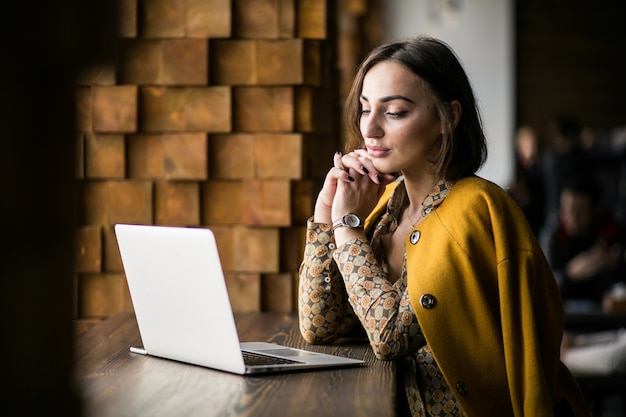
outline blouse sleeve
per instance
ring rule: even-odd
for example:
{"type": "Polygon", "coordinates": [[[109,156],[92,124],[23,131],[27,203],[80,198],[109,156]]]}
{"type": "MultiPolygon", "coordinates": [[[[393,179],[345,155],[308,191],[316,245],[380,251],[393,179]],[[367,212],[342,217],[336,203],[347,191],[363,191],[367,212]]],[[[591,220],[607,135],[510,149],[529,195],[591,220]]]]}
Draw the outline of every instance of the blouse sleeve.
{"type": "Polygon", "coordinates": [[[332,257],[335,247],[335,240],[331,230],[331,225],[315,223],[310,219],[307,223],[306,242],[304,256],[299,272],[299,320],[300,330],[306,342],[314,344],[330,343],[340,338],[352,335],[358,328],[358,320],[348,302],[345,288],[342,278],[332,257]]]}
{"type": "Polygon", "coordinates": [[[333,257],[343,278],[348,295],[348,299],[352,307],[366,331],[369,340],[375,354],[379,359],[390,360],[415,351],[425,343],[408,295],[406,280],[400,279],[393,285],[389,282],[381,265],[373,254],[372,249],[369,243],[360,239],[352,239],[334,252],[333,257]]]}

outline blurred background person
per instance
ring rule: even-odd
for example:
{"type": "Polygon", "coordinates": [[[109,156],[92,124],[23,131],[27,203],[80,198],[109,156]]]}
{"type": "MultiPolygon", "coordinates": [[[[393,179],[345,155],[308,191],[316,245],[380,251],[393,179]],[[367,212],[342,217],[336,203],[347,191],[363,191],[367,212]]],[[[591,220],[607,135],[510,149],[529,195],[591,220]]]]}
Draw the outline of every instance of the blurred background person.
{"type": "Polygon", "coordinates": [[[545,222],[554,221],[558,215],[561,192],[565,180],[583,170],[590,171],[586,154],[581,145],[581,137],[582,127],[580,121],[573,115],[559,115],[554,118],[550,125],[551,134],[549,147],[541,155],[541,180],[544,192],[545,202],[545,222]]]}
{"type": "Polygon", "coordinates": [[[600,203],[601,191],[589,173],[582,175],[573,175],[564,184],[560,196],[560,206],[558,220],[551,229],[546,229],[543,238],[544,250],[557,280],[564,302],[573,300],[600,303],[604,294],[617,282],[624,281],[625,276],[624,247],[624,231],[622,226],[600,203]]]}
{"type": "Polygon", "coordinates": [[[515,159],[516,166],[515,175],[515,181],[509,186],[508,191],[510,195],[514,198],[521,208],[533,232],[538,236],[544,221],[545,215],[545,206],[544,189],[541,174],[539,142],[536,131],[531,126],[520,126],[517,131],[515,137],[515,159]]]}

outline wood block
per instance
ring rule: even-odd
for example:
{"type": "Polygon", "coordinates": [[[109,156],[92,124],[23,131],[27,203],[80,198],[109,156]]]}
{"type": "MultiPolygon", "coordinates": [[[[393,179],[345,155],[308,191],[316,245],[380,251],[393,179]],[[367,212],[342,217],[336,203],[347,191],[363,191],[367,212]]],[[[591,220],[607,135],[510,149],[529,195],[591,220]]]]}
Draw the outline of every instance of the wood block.
{"type": "Polygon", "coordinates": [[[338,115],[343,111],[339,106],[335,106],[336,101],[336,96],[322,89],[305,86],[300,86],[295,88],[294,92],[295,110],[295,122],[296,130],[300,132],[315,133],[327,133],[336,132],[339,128],[339,119],[338,115]]]}
{"type": "Polygon", "coordinates": [[[141,6],[139,15],[138,13],[139,28],[141,28],[140,37],[145,38],[181,38],[185,36],[187,20],[186,1],[174,0],[141,0],[141,6]]]}
{"type": "Polygon", "coordinates": [[[161,135],[156,134],[152,135],[128,135],[128,169],[130,178],[145,179],[159,179],[164,178],[164,172],[165,158],[162,143],[162,139],[161,135]]]}
{"type": "Polygon", "coordinates": [[[126,38],[135,38],[138,34],[137,22],[138,22],[138,0],[118,0],[117,3],[118,19],[117,17],[118,26],[117,28],[119,37],[126,38]]]}
{"type": "Polygon", "coordinates": [[[209,150],[211,174],[211,178],[218,179],[252,179],[255,174],[255,142],[254,135],[250,134],[214,134],[209,137],[209,150]]]}
{"type": "Polygon", "coordinates": [[[164,168],[165,178],[172,179],[205,180],[208,175],[208,150],[207,135],[204,133],[189,133],[185,134],[166,134],[162,136],[162,140],[165,158],[164,163],[164,168]]]}
{"type": "Polygon", "coordinates": [[[233,262],[233,270],[240,272],[260,272],[273,273],[278,272],[279,258],[279,234],[277,228],[260,228],[234,227],[234,242],[233,246],[236,250],[233,262]]]}
{"type": "Polygon", "coordinates": [[[148,181],[110,181],[87,181],[82,184],[82,205],[78,211],[83,214],[83,224],[94,224],[111,225],[119,223],[152,224],[152,183],[148,181]]]}
{"type": "Polygon", "coordinates": [[[97,132],[133,132],[137,130],[137,86],[97,86],[92,88],[93,106],[93,130],[97,132]]]}
{"type": "Polygon", "coordinates": [[[101,227],[97,225],[79,227],[76,232],[74,263],[75,272],[82,273],[98,273],[102,271],[102,238],[101,227]]]}
{"type": "Polygon", "coordinates": [[[122,77],[123,83],[128,84],[190,85],[206,85],[208,81],[208,44],[206,40],[194,39],[159,40],[143,40],[136,39],[123,42],[122,77]]]}
{"type": "Polygon", "coordinates": [[[143,131],[148,132],[179,131],[184,131],[186,126],[185,114],[186,110],[187,88],[148,87],[140,88],[140,102],[142,125],[143,131]]]}
{"type": "Polygon", "coordinates": [[[145,132],[188,131],[223,132],[229,132],[231,128],[231,93],[229,87],[217,86],[213,87],[180,88],[150,87],[141,88],[141,101],[143,128],[145,132]]]}
{"type": "Polygon", "coordinates": [[[261,309],[265,312],[269,312],[290,313],[295,311],[294,288],[294,283],[293,274],[289,273],[282,273],[278,274],[265,274],[261,276],[261,309]]]}
{"type": "MultiPolygon", "coordinates": [[[[304,78],[303,83],[307,85],[320,86],[322,85],[322,68],[330,67],[330,64],[324,63],[323,46],[322,42],[313,40],[307,40],[302,42],[303,44],[303,70],[304,78]]],[[[330,80],[326,80],[328,83],[330,80]]]]}
{"type": "Polygon", "coordinates": [[[79,276],[78,285],[78,318],[105,318],[122,311],[132,311],[132,303],[129,293],[124,274],[83,274],[79,276]]]}
{"type": "Polygon", "coordinates": [[[231,37],[232,31],[232,19],[231,0],[186,0],[187,8],[186,31],[188,37],[201,38],[227,38],[231,37]]]}
{"type": "Polygon", "coordinates": [[[75,101],[76,123],[76,129],[81,132],[89,132],[93,130],[92,92],[90,87],[77,87],[75,90],[75,101]]]}
{"type": "Polygon", "coordinates": [[[280,270],[294,273],[298,272],[302,261],[305,247],[306,237],[306,223],[302,223],[301,225],[293,227],[283,228],[280,231],[280,251],[281,255],[280,264],[280,270]]]}
{"type": "Polygon", "coordinates": [[[162,77],[164,61],[163,63],[163,57],[162,40],[157,40],[135,39],[126,40],[120,43],[121,54],[120,63],[121,82],[127,84],[158,84],[162,77]]]}
{"type": "Polygon", "coordinates": [[[256,168],[256,178],[263,179],[281,178],[284,179],[298,179],[302,178],[303,172],[302,156],[303,148],[303,139],[301,134],[258,134],[254,136],[254,165],[256,168]]]}
{"type": "Polygon", "coordinates": [[[286,85],[301,84],[304,82],[303,41],[299,39],[292,39],[288,40],[257,41],[257,61],[258,85],[286,85]]]}
{"type": "Polygon", "coordinates": [[[188,88],[188,101],[186,109],[187,130],[195,131],[218,132],[230,132],[232,123],[231,96],[231,88],[223,86],[213,86],[215,87],[197,88],[188,88]]]}
{"type": "Polygon", "coordinates": [[[297,37],[308,39],[327,39],[327,17],[326,2],[317,0],[297,0],[297,37]]]}
{"type": "Polygon", "coordinates": [[[321,178],[317,180],[310,180],[292,181],[291,186],[291,202],[292,224],[297,225],[305,225],[308,218],[313,215],[314,206],[317,195],[321,189],[323,181],[321,178]]]}
{"type": "Polygon", "coordinates": [[[303,175],[308,178],[319,179],[325,177],[328,171],[332,166],[332,160],[334,153],[339,149],[341,145],[339,136],[334,134],[328,135],[304,135],[303,145],[304,164],[307,168],[307,172],[303,175]]]}
{"type": "Polygon", "coordinates": [[[368,5],[367,7],[368,0],[343,0],[338,3],[341,9],[341,13],[346,13],[350,15],[357,16],[361,16],[367,13],[368,5]]]}
{"type": "Polygon", "coordinates": [[[85,156],[85,176],[88,178],[124,178],[126,161],[125,154],[125,139],[123,134],[86,134],[84,138],[85,156]]]}
{"type": "Polygon", "coordinates": [[[128,166],[130,178],[141,178],[189,180],[206,180],[208,171],[207,136],[203,133],[182,133],[180,134],[158,134],[134,135],[128,137],[128,166]]]}
{"type": "Polygon", "coordinates": [[[241,132],[293,132],[294,120],[293,88],[287,87],[238,87],[233,89],[233,130],[241,132]]]}
{"type": "Polygon", "coordinates": [[[235,228],[228,226],[210,225],[211,229],[215,235],[221,263],[224,271],[232,271],[234,268],[234,259],[238,254],[234,247],[235,242],[234,238],[235,234],[235,228]]]}
{"type": "Polygon", "coordinates": [[[155,183],[154,215],[156,224],[172,226],[195,226],[200,224],[200,197],[199,184],[196,182],[160,181],[155,183]]]}
{"type": "Polygon", "coordinates": [[[274,39],[279,37],[280,31],[280,0],[233,0],[233,15],[234,35],[238,38],[251,38],[255,39],[268,38],[274,39]]]}
{"type": "Polygon", "coordinates": [[[245,199],[242,223],[254,226],[287,226],[291,224],[290,200],[290,182],[287,180],[252,180],[250,181],[244,181],[244,197],[245,199]]]}
{"type": "Polygon", "coordinates": [[[116,84],[115,65],[110,65],[102,64],[100,65],[96,65],[83,69],[78,76],[75,82],[75,85],[84,86],[100,85],[101,86],[111,86],[116,84]]]}
{"type": "Polygon", "coordinates": [[[210,226],[215,234],[223,269],[229,273],[277,273],[279,262],[279,233],[277,228],[261,228],[237,226],[233,227],[219,226],[210,226]]]}
{"type": "Polygon", "coordinates": [[[113,225],[107,225],[102,227],[103,239],[103,268],[104,272],[122,272],[124,271],[120,253],[113,225]]]}
{"type": "Polygon", "coordinates": [[[317,103],[315,89],[308,87],[299,87],[294,90],[295,102],[295,122],[296,130],[300,132],[314,132],[319,123],[317,121],[319,112],[316,107],[320,103],[317,103]]]}
{"type": "Polygon", "coordinates": [[[229,181],[211,180],[202,184],[202,223],[209,225],[234,225],[242,222],[244,205],[245,204],[243,183],[240,181],[229,181]]]}
{"type": "Polygon", "coordinates": [[[77,133],[76,138],[75,154],[76,168],[76,179],[85,179],[85,139],[86,133],[77,133]]]}
{"type": "Polygon", "coordinates": [[[242,40],[231,39],[227,40],[216,40],[211,42],[210,47],[210,66],[211,84],[222,85],[249,85],[257,83],[258,78],[257,73],[257,42],[253,40],[242,40]]]}
{"type": "Polygon", "coordinates": [[[225,274],[225,280],[231,305],[234,312],[256,312],[260,311],[261,288],[261,279],[260,274],[231,274],[225,274]]]}
{"type": "Polygon", "coordinates": [[[279,37],[284,39],[289,38],[294,38],[296,31],[296,0],[280,0],[280,6],[279,37]]]}
{"type": "Polygon", "coordinates": [[[305,41],[298,39],[288,39],[286,40],[216,40],[211,43],[211,83],[222,85],[296,85],[306,83],[318,85],[320,81],[320,51],[319,42],[305,41]]]}
{"type": "Polygon", "coordinates": [[[208,81],[208,41],[205,39],[186,39],[182,40],[162,41],[163,55],[163,65],[164,71],[162,84],[193,85],[206,85],[208,81]]]}

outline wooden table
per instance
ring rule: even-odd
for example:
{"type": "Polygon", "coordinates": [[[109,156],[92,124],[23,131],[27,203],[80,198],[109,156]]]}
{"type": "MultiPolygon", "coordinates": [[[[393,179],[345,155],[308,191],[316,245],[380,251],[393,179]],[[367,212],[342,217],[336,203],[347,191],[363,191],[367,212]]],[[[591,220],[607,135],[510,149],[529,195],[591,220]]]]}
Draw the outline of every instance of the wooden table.
{"type": "Polygon", "coordinates": [[[78,337],[76,351],[76,365],[77,379],[83,400],[84,415],[89,417],[158,416],[171,417],[194,416],[262,416],[272,417],[289,416],[372,416],[383,417],[396,415],[396,382],[395,363],[376,360],[366,341],[356,341],[328,346],[306,345],[299,334],[296,315],[286,314],[258,313],[237,314],[235,318],[241,341],[268,341],[319,352],[332,353],[367,360],[367,366],[352,368],[308,371],[258,376],[241,376],[153,357],[129,353],[129,345],[142,345],[134,314],[124,313],[113,317],[78,337]]]}

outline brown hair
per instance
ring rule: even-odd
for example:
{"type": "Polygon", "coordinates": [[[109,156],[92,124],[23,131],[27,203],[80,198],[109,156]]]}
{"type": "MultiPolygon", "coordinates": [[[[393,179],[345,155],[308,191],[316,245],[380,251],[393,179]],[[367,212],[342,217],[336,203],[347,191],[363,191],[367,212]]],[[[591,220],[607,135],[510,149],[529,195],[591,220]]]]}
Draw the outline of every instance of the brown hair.
{"type": "Polygon", "coordinates": [[[364,77],[371,68],[381,62],[389,60],[399,63],[422,79],[427,93],[432,94],[438,116],[446,128],[441,138],[441,147],[434,161],[436,176],[452,181],[475,174],[485,161],[487,156],[486,141],[479,112],[470,82],[459,60],[449,46],[442,41],[426,36],[381,45],[374,49],[362,63],[359,68],[346,102],[346,114],[348,130],[352,133],[346,143],[346,152],[364,146],[364,140],[360,131],[361,106],[360,99],[364,77]],[[453,130],[453,116],[450,103],[455,100],[460,103],[461,111],[458,123],[453,130]]]}

